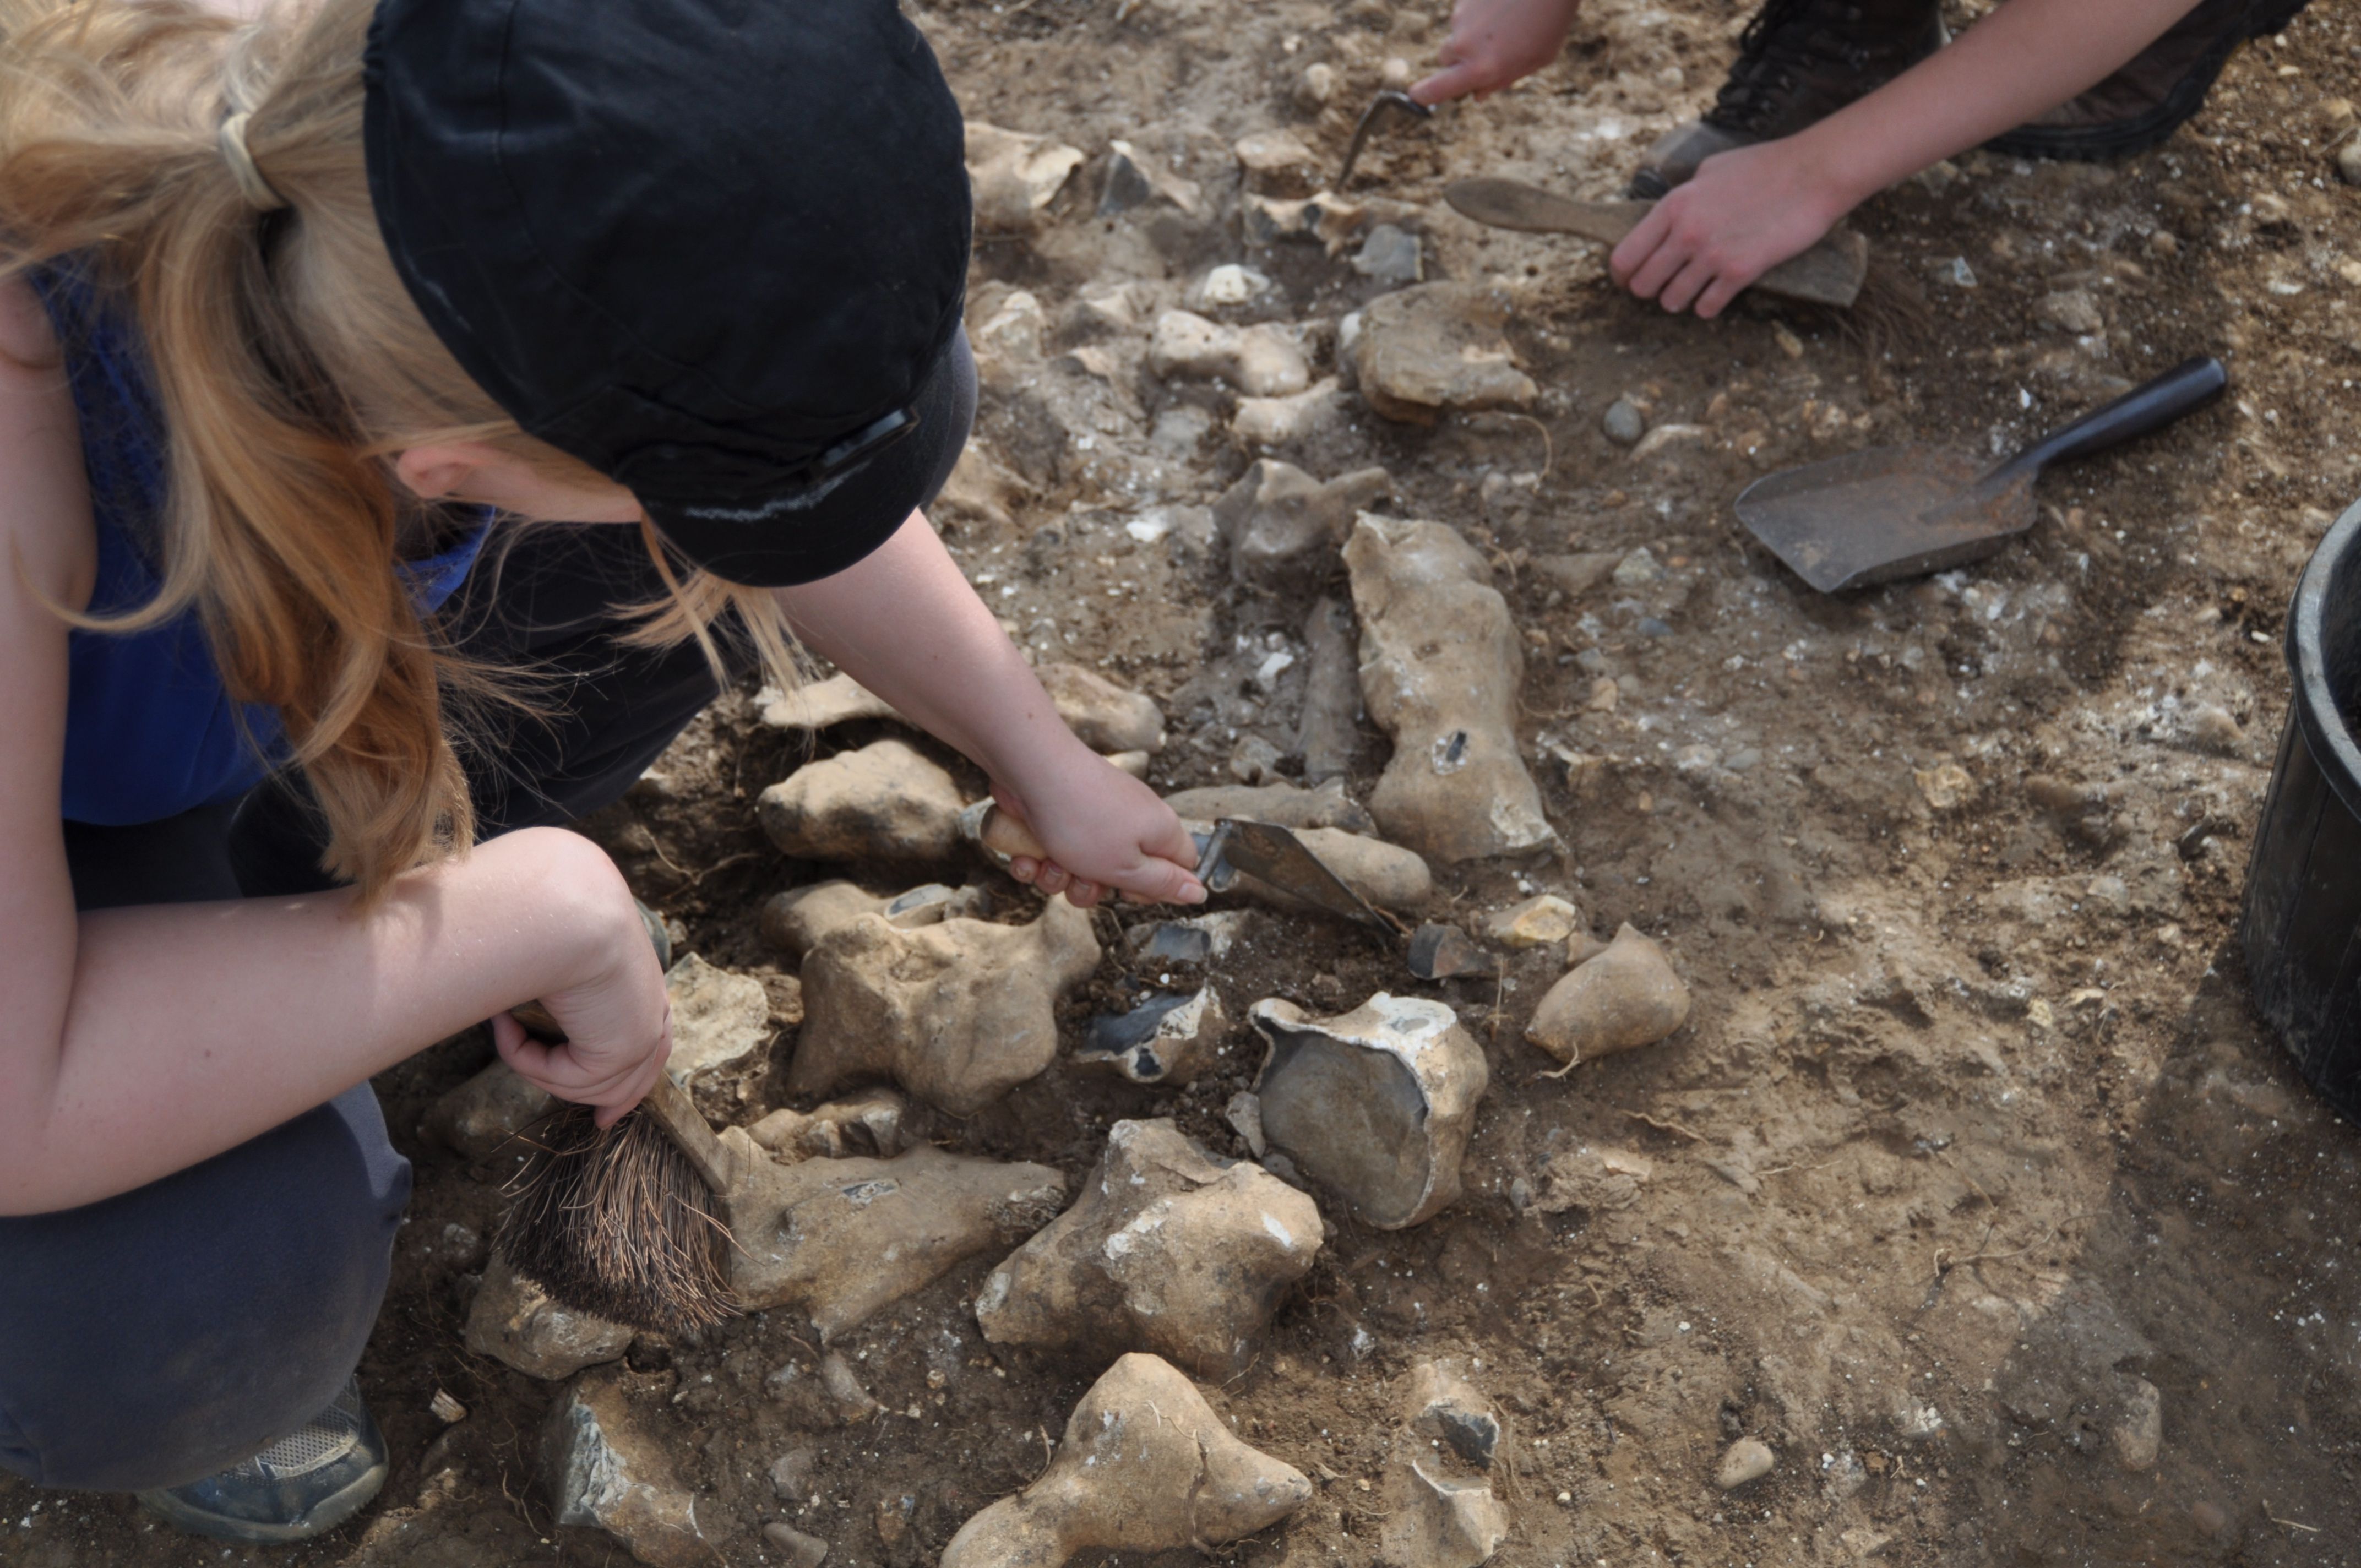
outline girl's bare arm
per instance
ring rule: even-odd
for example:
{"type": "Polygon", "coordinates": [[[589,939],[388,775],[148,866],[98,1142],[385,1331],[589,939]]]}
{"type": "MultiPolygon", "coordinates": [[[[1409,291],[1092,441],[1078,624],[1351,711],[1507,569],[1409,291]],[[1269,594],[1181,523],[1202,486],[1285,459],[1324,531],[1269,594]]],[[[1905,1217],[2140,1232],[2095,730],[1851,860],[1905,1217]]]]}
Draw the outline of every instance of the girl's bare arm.
{"type": "Polygon", "coordinates": [[[534,1076],[559,1093],[620,1112],[651,1083],[668,1037],[662,982],[620,875],[593,845],[552,829],[511,835],[457,862],[401,879],[379,908],[358,913],[348,896],[143,907],[76,915],[60,824],[60,784],[67,706],[67,628],[43,601],[79,607],[89,596],[94,541],[71,401],[56,369],[38,304],[22,282],[0,287],[0,1214],[37,1213],[95,1201],[197,1162],[286,1121],[434,1040],[538,994],[551,1000],[576,1036],[570,1054],[535,1065],[534,1076]]]}
{"type": "Polygon", "coordinates": [[[1030,824],[1053,858],[1035,880],[1047,892],[1065,891],[1087,905],[1102,887],[1117,887],[1144,899],[1197,903],[1204,894],[1191,872],[1195,848],[1172,812],[1143,784],[1111,767],[1071,735],[1020,653],[961,574],[923,515],[914,513],[885,545],[845,572],[814,584],[777,591],[799,636],[915,722],[972,758],[993,777],[997,796],[1030,824]]]}

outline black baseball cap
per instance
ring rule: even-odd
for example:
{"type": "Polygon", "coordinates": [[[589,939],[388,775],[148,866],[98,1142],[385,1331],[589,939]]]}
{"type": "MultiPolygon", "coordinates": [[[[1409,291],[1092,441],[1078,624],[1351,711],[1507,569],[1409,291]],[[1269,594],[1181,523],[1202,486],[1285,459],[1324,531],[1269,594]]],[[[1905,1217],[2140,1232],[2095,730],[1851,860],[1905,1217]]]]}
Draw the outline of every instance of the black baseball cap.
{"type": "Polygon", "coordinates": [[[427,321],[464,368],[522,428],[632,489],[664,536],[688,558],[731,580],[765,587],[807,582],[843,569],[882,543],[930,493],[965,440],[973,391],[960,326],[972,225],[961,114],[928,45],[886,0],[381,0],[368,39],[365,138],[371,202],[398,272],[427,321]]]}

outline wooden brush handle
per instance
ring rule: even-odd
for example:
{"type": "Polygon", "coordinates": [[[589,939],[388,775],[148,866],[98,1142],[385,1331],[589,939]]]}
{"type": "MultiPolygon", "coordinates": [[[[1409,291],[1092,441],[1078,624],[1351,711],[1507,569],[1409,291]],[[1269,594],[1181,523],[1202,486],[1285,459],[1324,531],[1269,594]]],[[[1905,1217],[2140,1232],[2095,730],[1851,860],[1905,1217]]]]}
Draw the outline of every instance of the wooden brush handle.
{"type": "Polygon", "coordinates": [[[1049,860],[1048,851],[1025,826],[1005,811],[995,807],[986,814],[978,839],[987,850],[1006,857],[1023,856],[1038,861],[1049,860]]]}
{"type": "MultiPolygon", "coordinates": [[[[728,1149],[719,1142],[686,1091],[666,1072],[663,1072],[639,1104],[666,1133],[718,1196],[727,1196],[734,1176],[734,1159],[728,1149]]],[[[567,1036],[544,1005],[535,1000],[511,1009],[511,1014],[532,1036],[549,1043],[563,1043],[567,1036]]]]}

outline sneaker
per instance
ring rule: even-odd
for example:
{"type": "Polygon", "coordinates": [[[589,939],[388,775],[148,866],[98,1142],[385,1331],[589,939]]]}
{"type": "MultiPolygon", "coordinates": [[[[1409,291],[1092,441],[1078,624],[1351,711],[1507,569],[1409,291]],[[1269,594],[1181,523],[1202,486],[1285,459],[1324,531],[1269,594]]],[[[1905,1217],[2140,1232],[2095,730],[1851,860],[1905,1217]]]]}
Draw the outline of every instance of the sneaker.
{"type": "Polygon", "coordinates": [[[137,1493],[139,1503],[185,1532],[219,1539],[258,1543],[286,1543],[310,1539],[342,1524],[379,1493],[390,1471],[384,1438],[363,1403],[356,1377],[329,1407],[294,1432],[233,1467],[185,1486],[137,1493]]]}
{"type": "Polygon", "coordinates": [[[1689,179],[1704,159],[1727,149],[1794,134],[1873,90],[1931,54],[1947,41],[1937,0],[1768,0],[1741,34],[1739,57],[1708,114],[1667,133],[1645,153],[1627,192],[1632,198],[1655,201],[1689,179]]]}
{"type": "Polygon", "coordinates": [[[2195,114],[2230,57],[2248,39],[2279,32],[2302,8],[2307,0],[2205,0],[2120,70],[2068,103],[1987,144],[1993,151],[2021,157],[2102,161],[2125,156],[2158,144],[2195,114]]]}

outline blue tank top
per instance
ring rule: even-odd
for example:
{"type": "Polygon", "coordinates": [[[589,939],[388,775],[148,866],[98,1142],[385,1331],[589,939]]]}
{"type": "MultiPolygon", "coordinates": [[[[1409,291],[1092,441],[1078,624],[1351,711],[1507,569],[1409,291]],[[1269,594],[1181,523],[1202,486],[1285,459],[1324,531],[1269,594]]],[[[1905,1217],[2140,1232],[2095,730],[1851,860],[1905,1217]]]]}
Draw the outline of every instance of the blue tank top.
{"type": "MultiPolygon", "coordinates": [[[[242,795],[286,758],[285,736],[274,707],[234,702],[226,690],[197,613],[192,609],[135,633],[71,630],[61,817],[104,827],[154,821],[242,795]]],[[[150,601],[160,585],[153,543],[167,487],[161,411],[135,324],[72,270],[56,266],[29,275],[59,335],[77,413],[96,530],[97,570],[91,613],[119,614],[150,601]]],[[[423,615],[437,609],[458,589],[480,550],[491,521],[489,513],[462,542],[438,554],[396,565],[423,615]]]]}

